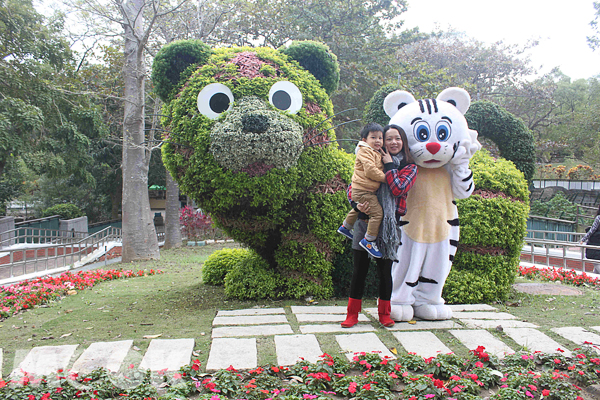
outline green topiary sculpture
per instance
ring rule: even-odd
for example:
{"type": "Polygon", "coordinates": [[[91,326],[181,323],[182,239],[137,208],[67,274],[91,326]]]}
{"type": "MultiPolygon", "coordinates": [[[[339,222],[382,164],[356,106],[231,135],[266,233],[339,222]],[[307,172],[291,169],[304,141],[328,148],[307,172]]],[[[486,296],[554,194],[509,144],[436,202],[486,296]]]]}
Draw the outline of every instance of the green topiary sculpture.
{"type": "Polygon", "coordinates": [[[472,104],[465,116],[471,129],[477,130],[480,136],[487,137],[496,143],[500,151],[502,157],[512,161],[519,170],[523,172],[526,180],[530,182],[535,171],[535,148],[533,136],[531,132],[522,121],[497,104],[487,101],[477,101],[472,104]]]}
{"type": "Polygon", "coordinates": [[[461,218],[461,238],[451,271],[444,287],[444,298],[450,303],[467,303],[490,302],[506,298],[514,281],[519,263],[523,240],[526,230],[526,220],[529,213],[529,195],[526,181],[521,171],[517,170],[512,162],[504,159],[494,160],[486,150],[480,150],[471,160],[475,190],[469,198],[456,201],[461,218]]]}
{"type": "MultiPolygon", "coordinates": [[[[311,42],[297,42],[285,49],[236,47],[213,49],[208,60],[192,61],[193,67],[178,66],[182,79],[172,90],[161,73],[152,73],[156,91],[171,94],[163,112],[169,116],[162,121],[169,133],[162,148],[165,165],[185,193],[191,196],[202,209],[211,214],[214,221],[232,237],[253,250],[225,276],[225,291],[229,296],[247,299],[259,296],[252,286],[265,288],[264,278],[277,289],[268,296],[299,298],[308,295],[327,298],[333,294],[331,271],[334,257],[343,251],[343,238],[335,231],[349,208],[346,196],[346,189],[352,174],[353,158],[337,147],[331,121],[333,107],[326,90],[334,90],[337,85],[339,70],[335,56],[324,45],[311,42]],[[243,285],[231,276],[243,277],[243,285]]],[[[164,47],[157,56],[161,63],[173,63],[178,56],[177,49],[197,45],[201,54],[203,45],[197,42],[176,42],[164,47]]]]}

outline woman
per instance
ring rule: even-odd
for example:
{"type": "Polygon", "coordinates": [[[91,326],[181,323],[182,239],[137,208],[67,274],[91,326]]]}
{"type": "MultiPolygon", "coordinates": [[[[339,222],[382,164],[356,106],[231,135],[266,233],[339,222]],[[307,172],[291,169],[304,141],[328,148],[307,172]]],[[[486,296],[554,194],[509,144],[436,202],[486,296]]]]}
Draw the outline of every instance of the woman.
{"type": "MultiPolygon", "coordinates": [[[[397,248],[400,242],[400,232],[397,225],[402,215],[406,214],[406,195],[413,184],[417,173],[417,168],[410,154],[404,145],[407,141],[405,132],[399,127],[395,125],[388,125],[383,129],[384,137],[384,150],[382,154],[387,184],[382,184],[377,193],[378,200],[383,210],[384,214],[376,244],[382,254],[382,258],[376,259],[379,282],[379,294],[378,309],[379,321],[383,326],[390,327],[394,325],[394,321],[390,317],[390,300],[392,288],[391,266],[396,257],[397,248]]],[[[354,326],[358,321],[358,315],[361,310],[365,281],[370,262],[368,254],[358,243],[366,232],[367,224],[360,216],[354,225],[352,246],[353,252],[353,270],[346,319],[340,326],[347,328],[354,326]]],[[[369,206],[368,202],[357,204],[351,201],[352,206],[358,211],[368,215],[369,211],[369,206]]],[[[351,197],[351,186],[348,193],[351,197]]]]}
{"type": "MultiPolygon", "coordinates": [[[[584,237],[580,240],[580,244],[586,244],[596,246],[600,246],[600,205],[595,218],[595,219],[592,225],[589,229],[584,237]]],[[[600,250],[594,249],[586,249],[586,258],[591,259],[600,260],[600,250]]],[[[594,263],[594,268],[593,272],[600,275],[600,263],[594,263]]]]}

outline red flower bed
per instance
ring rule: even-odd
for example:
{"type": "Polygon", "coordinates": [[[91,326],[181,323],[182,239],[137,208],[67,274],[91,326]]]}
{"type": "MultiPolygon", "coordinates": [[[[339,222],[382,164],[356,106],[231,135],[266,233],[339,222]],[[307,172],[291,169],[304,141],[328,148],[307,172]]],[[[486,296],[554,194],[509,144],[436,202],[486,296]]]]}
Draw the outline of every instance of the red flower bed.
{"type": "Polygon", "coordinates": [[[99,270],[89,271],[81,271],[74,274],[70,272],[64,273],[57,277],[44,277],[29,281],[25,281],[5,287],[0,287],[0,319],[4,319],[9,317],[22,310],[33,308],[34,306],[43,304],[66,295],[69,290],[82,290],[91,287],[100,282],[118,279],[154,275],[163,271],[152,269],[148,271],[141,270],[137,271],[127,270],[99,270]]]}
{"type": "Polygon", "coordinates": [[[585,284],[593,286],[600,287],[600,279],[592,277],[583,272],[579,274],[574,270],[570,270],[562,268],[547,268],[527,267],[519,266],[519,274],[524,277],[529,278],[536,278],[545,281],[558,281],[578,286],[585,284]]]}

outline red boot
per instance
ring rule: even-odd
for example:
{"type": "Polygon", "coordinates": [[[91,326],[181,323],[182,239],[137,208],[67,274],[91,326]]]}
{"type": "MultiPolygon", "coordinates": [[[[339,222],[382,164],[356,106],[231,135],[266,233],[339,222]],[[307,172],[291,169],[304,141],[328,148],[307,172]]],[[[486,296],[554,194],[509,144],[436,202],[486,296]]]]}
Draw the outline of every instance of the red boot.
{"type": "Polygon", "coordinates": [[[381,324],[385,327],[391,327],[395,325],[395,323],[390,317],[391,309],[390,300],[383,300],[379,299],[378,304],[378,310],[379,320],[381,324]]]}
{"type": "Polygon", "coordinates": [[[347,315],[346,320],[341,323],[342,328],[350,328],[358,323],[358,315],[361,310],[362,304],[362,299],[357,299],[349,298],[348,302],[347,311],[347,315]]]}

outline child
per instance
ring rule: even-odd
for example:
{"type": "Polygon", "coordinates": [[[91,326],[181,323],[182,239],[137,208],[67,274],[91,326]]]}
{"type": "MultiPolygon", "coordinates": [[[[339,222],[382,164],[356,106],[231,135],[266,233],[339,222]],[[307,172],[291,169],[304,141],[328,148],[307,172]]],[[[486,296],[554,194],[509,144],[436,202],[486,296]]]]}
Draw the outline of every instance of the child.
{"type": "MultiPolygon", "coordinates": [[[[375,243],[383,216],[383,211],[377,199],[376,193],[381,183],[387,181],[383,169],[381,150],[383,145],[383,129],[378,123],[369,123],[360,131],[361,141],[357,144],[355,166],[352,178],[352,200],[358,203],[368,202],[370,206],[369,220],[366,234],[359,244],[371,255],[376,258],[381,258],[382,255],[375,243]]],[[[358,216],[357,210],[351,210],[344,221],[338,232],[351,239],[353,238],[351,231],[358,216]]]]}

